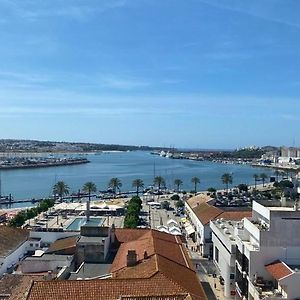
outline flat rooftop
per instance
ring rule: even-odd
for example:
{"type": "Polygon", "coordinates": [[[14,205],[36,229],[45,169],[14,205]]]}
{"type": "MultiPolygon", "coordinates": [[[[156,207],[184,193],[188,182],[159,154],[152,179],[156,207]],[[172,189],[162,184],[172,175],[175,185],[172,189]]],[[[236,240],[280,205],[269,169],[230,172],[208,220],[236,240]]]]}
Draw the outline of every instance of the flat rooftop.
{"type": "Polygon", "coordinates": [[[69,280],[88,279],[102,276],[106,275],[110,273],[111,265],[112,264],[104,264],[100,263],[96,264],[88,263],[83,263],[76,272],[71,272],[71,274],[69,278],[69,280]]]}

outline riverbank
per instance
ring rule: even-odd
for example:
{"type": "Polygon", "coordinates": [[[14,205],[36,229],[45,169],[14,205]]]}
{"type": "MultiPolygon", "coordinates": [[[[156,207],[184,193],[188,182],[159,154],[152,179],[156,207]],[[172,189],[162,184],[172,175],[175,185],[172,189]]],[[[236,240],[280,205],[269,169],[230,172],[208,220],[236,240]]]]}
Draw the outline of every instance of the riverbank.
{"type": "Polygon", "coordinates": [[[282,170],[287,171],[300,172],[300,166],[290,166],[284,165],[272,164],[268,165],[262,164],[257,164],[253,163],[255,164],[251,164],[251,166],[255,167],[270,168],[268,169],[282,170]]]}
{"type": "Polygon", "coordinates": [[[29,162],[28,164],[28,161],[24,162],[13,163],[5,164],[0,164],[0,170],[5,170],[22,169],[43,168],[51,167],[64,166],[76,165],[89,163],[90,161],[87,159],[83,158],[77,159],[72,159],[74,158],[70,159],[60,159],[58,160],[56,159],[37,162],[29,162]]]}

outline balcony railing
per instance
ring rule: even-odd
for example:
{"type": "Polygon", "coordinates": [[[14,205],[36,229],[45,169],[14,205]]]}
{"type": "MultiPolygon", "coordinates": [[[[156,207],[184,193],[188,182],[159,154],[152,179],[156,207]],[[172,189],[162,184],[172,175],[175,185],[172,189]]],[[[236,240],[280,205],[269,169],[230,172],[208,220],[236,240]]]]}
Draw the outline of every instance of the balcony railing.
{"type": "Polygon", "coordinates": [[[271,281],[267,281],[265,280],[261,277],[257,277],[257,279],[255,283],[249,281],[249,293],[253,296],[254,300],[278,300],[287,299],[286,297],[281,294],[278,290],[274,288],[274,283],[271,281]]]}

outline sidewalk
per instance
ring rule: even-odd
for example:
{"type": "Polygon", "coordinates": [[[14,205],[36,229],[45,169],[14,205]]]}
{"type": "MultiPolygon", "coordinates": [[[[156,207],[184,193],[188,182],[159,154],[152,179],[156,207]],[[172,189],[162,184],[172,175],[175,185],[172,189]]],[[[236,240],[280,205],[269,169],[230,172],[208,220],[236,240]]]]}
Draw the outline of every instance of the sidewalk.
{"type": "Polygon", "coordinates": [[[209,300],[231,300],[235,298],[228,297],[230,298],[224,296],[224,291],[222,286],[219,281],[219,273],[216,267],[212,261],[202,257],[199,252],[190,250],[195,248],[195,244],[189,238],[187,241],[188,252],[198,276],[207,295],[209,300]],[[216,278],[213,277],[213,274],[216,274],[216,278]]]}

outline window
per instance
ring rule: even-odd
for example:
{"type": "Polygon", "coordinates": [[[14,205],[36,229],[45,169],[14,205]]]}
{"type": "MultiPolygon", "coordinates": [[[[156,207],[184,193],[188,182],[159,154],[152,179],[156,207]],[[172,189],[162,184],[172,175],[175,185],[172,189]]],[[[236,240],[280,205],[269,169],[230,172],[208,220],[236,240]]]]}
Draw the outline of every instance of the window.
{"type": "Polygon", "coordinates": [[[219,262],[219,251],[217,247],[215,247],[215,260],[218,264],[219,262]]]}
{"type": "Polygon", "coordinates": [[[30,243],[30,247],[33,247],[33,243],[30,243]]]}

